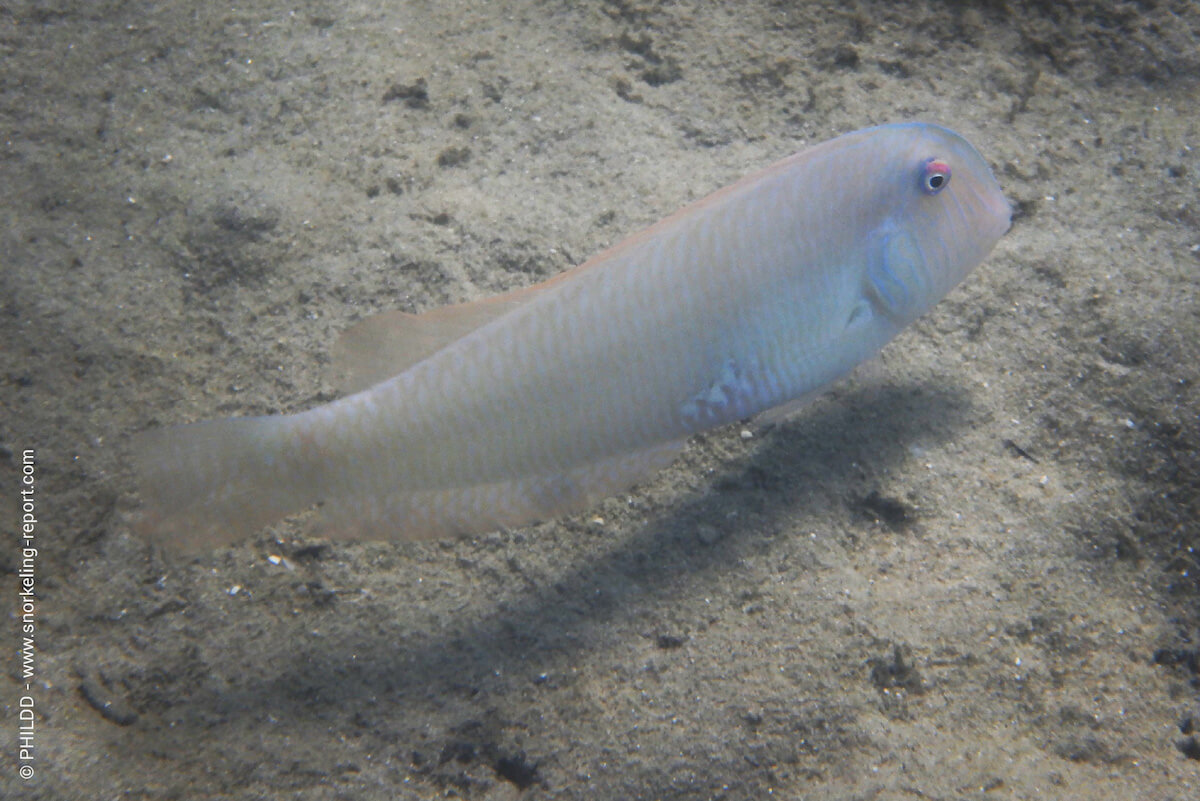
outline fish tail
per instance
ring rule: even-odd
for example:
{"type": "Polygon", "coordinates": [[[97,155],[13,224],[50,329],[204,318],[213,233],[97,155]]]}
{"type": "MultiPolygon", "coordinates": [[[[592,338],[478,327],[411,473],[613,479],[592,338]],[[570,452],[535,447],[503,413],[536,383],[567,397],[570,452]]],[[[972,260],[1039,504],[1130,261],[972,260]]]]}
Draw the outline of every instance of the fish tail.
{"type": "Polygon", "coordinates": [[[145,537],[173,551],[198,551],[228,544],[268,524],[308,506],[317,501],[312,467],[303,457],[302,437],[298,435],[296,418],[290,415],[212,420],[187,425],[146,431],[133,437],[132,454],[144,507],[135,528],[145,537]]]}

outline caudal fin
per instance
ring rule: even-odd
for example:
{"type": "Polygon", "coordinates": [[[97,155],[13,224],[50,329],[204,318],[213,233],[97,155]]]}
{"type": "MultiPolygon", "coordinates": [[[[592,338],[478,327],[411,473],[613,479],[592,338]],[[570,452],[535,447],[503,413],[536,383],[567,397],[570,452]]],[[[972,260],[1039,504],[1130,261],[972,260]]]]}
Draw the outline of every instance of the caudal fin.
{"type": "Polygon", "coordinates": [[[293,451],[292,419],[286,416],[215,420],[142,432],[132,439],[132,454],[145,511],[136,528],[144,536],[174,551],[197,551],[225,545],[314,502],[310,478],[302,475],[293,451]]]}

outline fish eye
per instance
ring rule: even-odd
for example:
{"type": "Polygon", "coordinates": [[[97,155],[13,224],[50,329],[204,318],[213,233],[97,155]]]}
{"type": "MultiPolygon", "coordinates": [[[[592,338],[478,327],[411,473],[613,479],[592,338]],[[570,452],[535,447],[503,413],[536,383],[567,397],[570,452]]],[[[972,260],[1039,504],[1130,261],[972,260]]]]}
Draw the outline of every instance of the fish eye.
{"type": "Polygon", "coordinates": [[[935,157],[927,159],[923,164],[920,175],[921,188],[926,194],[936,195],[948,185],[951,177],[951,170],[949,164],[942,160],[935,157]]]}

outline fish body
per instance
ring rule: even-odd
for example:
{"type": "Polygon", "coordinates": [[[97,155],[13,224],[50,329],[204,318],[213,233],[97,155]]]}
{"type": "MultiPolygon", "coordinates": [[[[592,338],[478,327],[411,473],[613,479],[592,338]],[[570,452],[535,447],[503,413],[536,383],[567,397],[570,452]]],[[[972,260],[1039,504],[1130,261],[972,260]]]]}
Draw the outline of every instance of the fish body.
{"type": "Polygon", "coordinates": [[[133,443],[146,510],[143,530],[166,543],[191,549],[224,543],[286,515],[319,504],[325,535],[341,539],[437,537],[525,524],[585,507],[672,460],[690,435],[756,414],[815,391],[867,358],[938,301],[988,254],[1010,224],[1010,209],[983,159],[967,141],[940,126],[911,122],[857,131],[812,147],[710,195],[549,282],[497,298],[414,316],[393,312],[369,319],[347,333],[339,350],[362,389],[327,405],[293,415],[211,421],[141,433],[133,443]]]}

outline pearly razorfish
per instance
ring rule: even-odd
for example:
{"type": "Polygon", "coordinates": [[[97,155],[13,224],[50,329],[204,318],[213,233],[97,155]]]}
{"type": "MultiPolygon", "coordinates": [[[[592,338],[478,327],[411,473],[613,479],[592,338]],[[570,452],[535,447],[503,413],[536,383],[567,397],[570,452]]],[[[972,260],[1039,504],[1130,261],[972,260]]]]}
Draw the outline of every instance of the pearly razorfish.
{"type": "Polygon", "coordinates": [[[367,319],[344,334],[336,352],[360,390],[326,405],[292,415],[217,420],[145,432],[134,438],[133,449],[146,510],[140,528],[166,545],[193,549],[223,544],[289,514],[318,505],[322,534],[337,539],[434,537],[522,525],[584,508],[671,461],[690,435],[771,409],[814,391],[869,357],[948,292],[989,253],[1010,225],[1010,209],[984,160],[966,140],[939,125],[906,123],[855,131],[803,151],[706,197],[552,280],[499,297],[414,315],[392,312],[367,319]]]}

